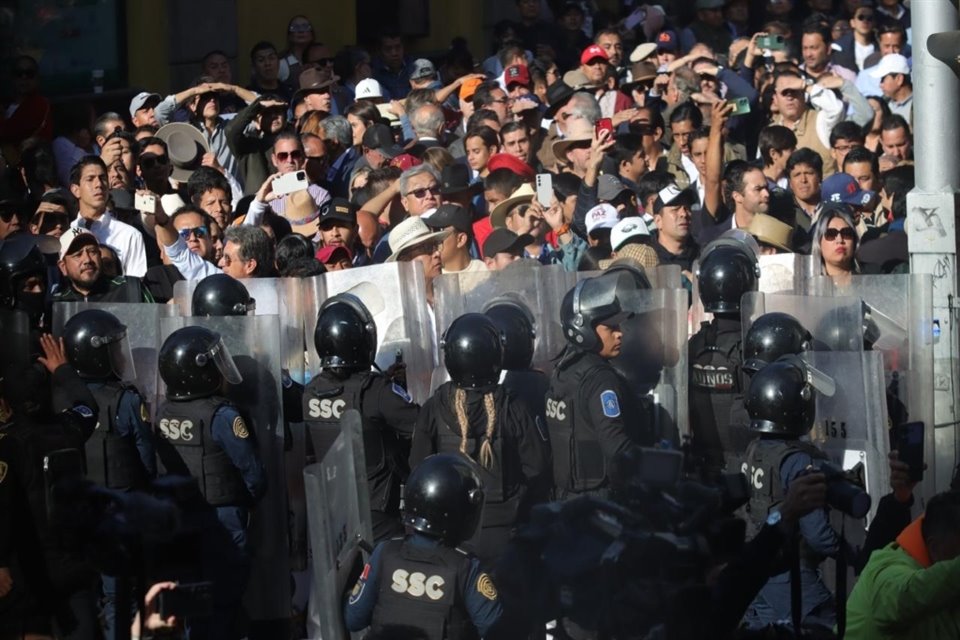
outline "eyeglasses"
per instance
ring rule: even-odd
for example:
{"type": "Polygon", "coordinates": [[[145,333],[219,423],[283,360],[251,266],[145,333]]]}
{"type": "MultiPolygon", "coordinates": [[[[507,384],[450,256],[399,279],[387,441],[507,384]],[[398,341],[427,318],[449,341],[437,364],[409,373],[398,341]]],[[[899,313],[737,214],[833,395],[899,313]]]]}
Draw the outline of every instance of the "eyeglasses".
{"type": "Polygon", "coordinates": [[[852,144],[845,145],[838,145],[834,147],[835,151],[842,153],[846,153],[855,148],[857,148],[862,145],[852,144]]]}
{"type": "Polygon", "coordinates": [[[851,241],[855,240],[857,236],[855,230],[849,227],[846,227],[841,229],[831,228],[826,229],[823,236],[825,240],[833,242],[840,236],[845,241],[851,241]]]}
{"type": "Polygon", "coordinates": [[[284,151],[274,153],[280,162],[285,162],[289,160],[293,161],[297,161],[303,159],[304,155],[301,150],[293,150],[288,152],[284,151]]]}
{"type": "Polygon", "coordinates": [[[871,22],[874,20],[874,16],[871,12],[870,14],[860,14],[855,16],[855,19],[860,21],[867,22],[871,22]]]}
{"type": "Polygon", "coordinates": [[[37,70],[32,68],[20,68],[18,69],[14,69],[13,74],[14,77],[27,79],[35,77],[37,74],[37,70]]]}
{"type": "Polygon", "coordinates": [[[179,229],[178,234],[183,240],[188,240],[192,233],[196,239],[203,239],[209,236],[209,229],[205,226],[199,226],[199,227],[179,229]]]}
{"type": "Polygon", "coordinates": [[[157,166],[165,166],[169,164],[169,158],[165,155],[151,155],[141,157],[139,161],[142,169],[148,171],[157,166]]]}
{"type": "Polygon", "coordinates": [[[302,33],[309,32],[313,31],[312,25],[307,23],[308,24],[299,23],[301,24],[294,24],[289,27],[289,33],[302,33]]]}
{"type": "Polygon", "coordinates": [[[433,185],[433,186],[415,189],[408,192],[407,195],[412,195],[418,199],[424,199],[428,193],[435,196],[440,195],[439,185],[433,185]]]}

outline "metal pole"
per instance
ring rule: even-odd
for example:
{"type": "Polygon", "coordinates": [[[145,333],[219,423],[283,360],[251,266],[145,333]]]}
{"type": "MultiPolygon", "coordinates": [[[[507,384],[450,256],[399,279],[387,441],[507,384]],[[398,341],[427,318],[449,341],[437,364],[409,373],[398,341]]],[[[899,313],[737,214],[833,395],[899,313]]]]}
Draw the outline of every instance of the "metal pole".
{"type": "Polygon", "coordinates": [[[911,4],[914,96],[913,105],[914,147],[916,186],[907,196],[907,230],[911,273],[929,273],[933,276],[934,336],[934,405],[936,453],[936,484],[938,491],[947,488],[956,462],[957,419],[960,414],[960,368],[958,364],[958,348],[960,337],[955,309],[957,296],[957,244],[955,215],[958,210],[957,191],[960,186],[960,80],[954,71],[960,69],[956,57],[960,52],[960,39],[956,40],[958,47],[947,64],[944,60],[944,49],[952,51],[953,43],[936,42],[933,49],[941,59],[933,56],[928,48],[928,38],[933,34],[957,30],[960,25],[957,8],[948,0],[913,0],[911,4]]]}

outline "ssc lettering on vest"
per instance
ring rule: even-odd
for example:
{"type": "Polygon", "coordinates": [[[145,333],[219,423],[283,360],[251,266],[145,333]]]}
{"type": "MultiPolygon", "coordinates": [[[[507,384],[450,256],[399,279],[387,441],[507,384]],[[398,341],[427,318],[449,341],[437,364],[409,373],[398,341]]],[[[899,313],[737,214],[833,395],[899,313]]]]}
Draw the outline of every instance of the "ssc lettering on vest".
{"type": "Polygon", "coordinates": [[[436,575],[428,577],[420,572],[410,573],[403,569],[398,569],[393,572],[391,589],[398,593],[404,593],[417,598],[424,596],[432,600],[439,600],[445,596],[441,588],[446,583],[442,577],[436,575]]]}
{"type": "Polygon", "coordinates": [[[165,419],[160,420],[158,425],[162,435],[169,440],[180,440],[186,442],[193,440],[193,432],[194,425],[191,420],[165,419]]]}
{"type": "Polygon", "coordinates": [[[567,406],[565,401],[557,401],[548,398],[546,401],[546,409],[545,413],[547,418],[553,418],[562,421],[566,420],[566,412],[567,406]]]}
{"type": "Polygon", "coordinates": [[[308,406],[308,412],[310,417],[317,418],[334,418],[339,419],[344,411],[346,404],[345,400],[341,399],[310,399],[308,406]]]}
{"type": "Polygon", "coordinates": [[[749,466],[748,463],[744,462],[741,468],[742,473],[746,476],[753,488],[758,490],[763,489],[763,478],[765,474],[763,469],[749,466]]]}
{"type": "Polygon", "coordinates": [[[692,368],[691,377],[691,382],[696,386],[721,391],[731,391],[734,387],[734,379],[733,372],[724,367],[716,367],[694,364],[692,368]]]}

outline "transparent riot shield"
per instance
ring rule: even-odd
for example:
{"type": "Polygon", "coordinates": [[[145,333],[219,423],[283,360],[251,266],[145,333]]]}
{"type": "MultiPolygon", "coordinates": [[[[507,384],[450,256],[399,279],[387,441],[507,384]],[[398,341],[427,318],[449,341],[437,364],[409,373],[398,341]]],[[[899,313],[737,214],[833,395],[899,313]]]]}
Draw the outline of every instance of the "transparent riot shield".
{"type": "Polygon", "coordinates": [[[536,341],[532,367],[548,373],[552,368],[552,359],[556,357],[565,345],[560,324],[560,304],[568,288],[564,271],[560,265],[541,266],[537,262],[530,266],[529,261],[518,261],[502,271],[488,271],[444,274],[434,281],[436,321],[438,340],[456,318],[468,312],[484,312],[488,305],[497,299],[509,298],[526,307],[535,323],[536,341]]]}
{"type": "Polygon", "coordinates": [[[220,334],[242,377],[241,384],[228,386],[227,399],[235,405],[252,430],[267,477],[267,492],[253,511],[247,531],[252,564],[244,605],[248,617],[253,620],[287,619],[291,614],[290,571],[288,544],[288,517],[284,463],[284,431],[281,415],[281,374],[280,323],[277,315],[270,316],[186,317],[163,318],[160,322],[160,344],[174,331],[185,326],[202,326],[220,334]]]}
{"type": "Polygon", "coordinates": [[[802,281],[818,275],[819,271],[815,269],[815,263],[812,256],[792,253],[759,256],[760,272],[761,272],[758,290],[764,293],[791,292],[798,290],[802,281]]]}
{"type": "Polygon", "coordinates": [[[75,302],[58,302],[53,305],[53,327],[55,335],[62,335],[62,328],[72,316],[85,309],[98,309],[111,313],[127,327],[127,337],[130,345],[137,377],[135,384],[147,404],[151,418],[155,417],[159,381],[157,373],[157,361],[158,351],[162,341],[160,324],[162,319],[169,318],[175,315],[177,310],[174,306],[157,304],[97,302],[73,301],[75,302]]]}
{"type": "Polygon", "coordinates": [[[359,577],[359,568],[362,564],[362,548],[373,539],[362,437],[361,415],[354,409],[346,412],[341,420],[341,433],[325,456],[316,464],[308,466],[303,472],[309,509],[308,516],[312,562],[313,585],[311,590],[307,626],[308,637],[326,640],[346,640],[351,636],[346,630],[342,616],[343,596],[350,586],[349,579],[359,577]]]}
{"type": "Polygon", "coordinates": [[[301,281],[302,288],[307,364],[306,381],[319,370],[319,361],[315,348],[314,335],[319,308],[327,298],[340,293],[348,292],[358,297],[372,314],[377,328],[378,348],[375,361],[378,367],[385,371],[401,356],[406,366],[408,391],[416,402],[423,403],[430,395],[430,376],[437,363],[435,332],[427,301],[422,265],[416,262],[394,262],[332,272],[301,281]]]}
{"type": "Polygon", "coordinates": [[[865,344],[868,349],[882,353],[886,385],[887,405],[890,424],[921,421],[925,424],[925,460],[927,467],[918,494],[926,498],[932,497],[938,490],[948,489],[955,462],[953,448],[940,451],[936,446],[936,424],[933,399],[935,384],[950,385],[949,379],[935,380],[933,351],[935,322],[932,301],[932,276],[925,274],[892,274],[888,275],[859,275],[850,277],[846,283],[836,283],[828,277],[819,277],[803,282],[805,291],[810,293],[859,298],[862,302],[862,322],[865,344]]]}
{"type": "Polygon", "coordinates": [[[864,351],[862,313],[862,304],[860,298],[801,295],[786,293],[769,294],[761,292],[746,293],[741,302],[741,321],[744,341],[754,321],[767,313],[776,312],[786,313],[796,318],[813,337],[810,349],[820,351],[827,350],[831,351],[860,352],[864,351]]]}

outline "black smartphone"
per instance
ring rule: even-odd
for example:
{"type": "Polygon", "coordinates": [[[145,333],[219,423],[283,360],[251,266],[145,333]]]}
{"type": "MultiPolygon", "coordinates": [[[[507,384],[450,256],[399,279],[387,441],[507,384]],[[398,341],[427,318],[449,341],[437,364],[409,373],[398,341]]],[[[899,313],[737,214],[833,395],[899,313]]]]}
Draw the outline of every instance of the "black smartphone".
{"type": "Polygon", "coordinates": [[[170,616],[175,616],[180,620],[187,618],[207,617],[211,615],[213,607],[212,598],[212,582],[197,582],[199,583],[178,584],[176,588],[163,590],[158,595],[158,613],[164,619],[170,616]]]}
{"type": "Polygon", "coordinates": [[[50,522],[56,522],[58,514],[57,504],[63,502],[63,492],[82,482],[85,474],[83,454],[77,449],[62,449],[49,452],[43,459],[43,472],[46,501],[47,517],[50,522]]]}
{"type": "Polygon", "coordinates": [[[899,460],[909,465],[909,473],[911,482],[919,482],[923,480],[924,462],[924,423],[919,421],[900,424],[890,429],[891,448],[897,450],[899,460]]]}

